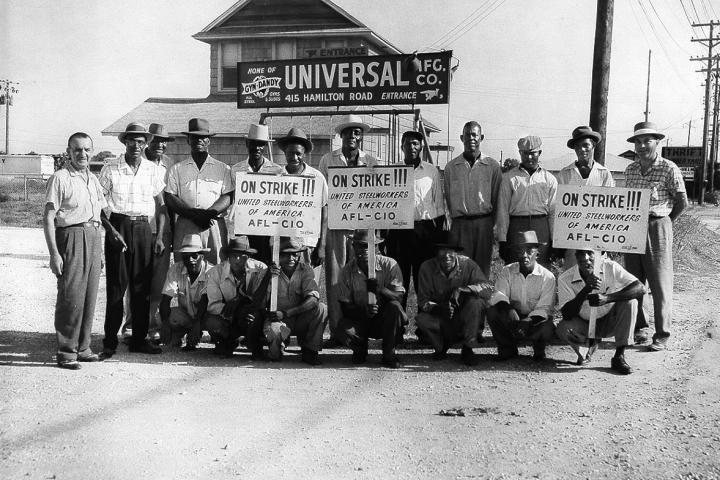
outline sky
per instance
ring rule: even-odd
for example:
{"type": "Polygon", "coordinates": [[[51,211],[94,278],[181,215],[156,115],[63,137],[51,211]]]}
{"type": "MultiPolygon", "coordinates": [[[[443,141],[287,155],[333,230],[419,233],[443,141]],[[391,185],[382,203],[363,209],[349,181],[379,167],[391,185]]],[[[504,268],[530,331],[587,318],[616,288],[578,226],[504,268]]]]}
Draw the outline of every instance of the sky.
{"type": "MultiPolygon", "coordinates": [[[[19,82],[19,91],[10,110],[10,153],[57,153],[65,150],[68,135],[82,130],[94,137],[96,153],[105,149],[119,154],[123,147],[115,137],[101,137],[101,130],[150,97],[206,97],[209,93],[209,45],[191,38],[235,3],[229,0],[0,0],[0,78],[19,82]]],[[[543,138],[543,156],[550,159],[570,153],[565,143],[574,127],[589,124],[590,99],[596,4],[594,0],[369,0],[362,1],[338,0],[334,2],[404,52],[451,50],[459,66],[450,88],[450,104],[421,107],[423,115],[444,130],[431,139],[461,149],[459,135],[466,120],[479,120],[485,133],[482,152],[495,158],[517,156],[517,139],[530,134],[543,138]]],[[[707,47],[690,38],[708,38],[708,28],[692,28],[690,24],[720,20],[720,0],[615,0],[606,152],[618,154],[632,147],[625,139],[632,134],[634,124],[644,119],[649,49],[652,53],[649,118],[668,136],[664,144],[686,146],[689,131],[691,145],[701,145],[705,75],[695,72],[705,65],[689,58],[707,56],[707,47]]],[[[0,106],[0,149],[5,149],[5,106],[0,106]]]]}

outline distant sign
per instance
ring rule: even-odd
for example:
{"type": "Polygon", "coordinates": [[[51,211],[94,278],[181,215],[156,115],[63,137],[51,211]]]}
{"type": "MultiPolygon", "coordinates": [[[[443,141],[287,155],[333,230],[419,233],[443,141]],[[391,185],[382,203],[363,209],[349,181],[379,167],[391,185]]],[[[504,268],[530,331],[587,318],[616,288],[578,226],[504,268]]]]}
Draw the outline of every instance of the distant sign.
{"type": "Polygon", "coordinates": [[[303,51],[305,57],[310,58],[321,57],[319,58],[338,57],[367,56],[368,54],[368,48],[365,46],[360,46],[356,47],[347,47],[325,48],[310,48],[303,51]]]}
{"type": "Polygon", "coordinates": [[[697,167],[693,167],[679,166],[680,169],[684,180],[694,180],[695,176],[695,168],[697,167]]]}
{"type": "Polygon", "coordinates": [[[661,156],[673,162],[680,167],[696,167],[702,165],[702,147],[662,147],[661,156]]]}
{"type": "Polygon", "coordinates": [[[397,104],[447,104],[449,100],[450,61],[453,51],[417,54],[418,70],[411,72],[407,67],[409,55],[362,56],[330,58],[311,58],[307,59],[259,62],[241,62],[237,63],[238,81],[237,108],[263,108],[313,106],[333,106],[397,104]]]}
{"type": "Polygon", "coordinates": [[[313,177],[258,174],[246,172],[237,172],[236,181],[234,216],[234,235],[251,235],[313,237],[319,236],[321,227],[322,185],[313,177]]]}
{"type": "Polygon", "coordinates": [[[577,186],[569,185],[559,185],[555,205],[555,215],[553,233],[553,246],[559,248],[589,249],[629,253],[645,253],[649,213],[650,190],[640,189],[577,186]]]}
{"type": "Polygon", "coordinates": [[[414,227],[414,170],[412,166],[396,165],[392,166],[364,167],[329,167],[328,172],[328,224],[330,229],[409,229],[414,227]]]}

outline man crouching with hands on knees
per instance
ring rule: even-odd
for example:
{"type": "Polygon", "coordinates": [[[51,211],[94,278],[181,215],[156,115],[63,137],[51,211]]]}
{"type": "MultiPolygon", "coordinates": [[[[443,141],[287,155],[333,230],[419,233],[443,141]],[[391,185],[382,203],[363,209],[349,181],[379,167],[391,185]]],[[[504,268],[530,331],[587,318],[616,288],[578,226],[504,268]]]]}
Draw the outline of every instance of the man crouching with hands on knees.
{"type": "Polygon", "coordinates": [[[593,272],[595,257],[601,253],[591,250],[577,250],[575,253],[577,264],[561,274],[558,280],[558,298],[563,318],[557,327],[557,336],[571,346],[578,356],[577,365],[589,363],[598,346],[596,338],[587,340],[591,307],[597,307],[596,336],[597,340],[611,335],[615,337],[616,351],[611,361],[611,370],[621,374],[630,374],[632,370],[623,357],[626,346],[634,343],[634,331],[638,310],[638,301],[645,293],[645,288],[637,279],[617,263],[603,256],[600,261],[601,266],[597,277],[593,272]]]}
{"type": "Polygon", "coordinates": [[[327,310],[325,305],[319,301],[319,288],[316,282],[313,268],[310,264],[300,261],[300,255],[307,250],[300,239],[285,237],[280,238],[279,266],[272,264],[270,268],[271,274],[278,277],[277,310],[267,312],[263,330],[269,349],[269,357],[271,361],[281,361],[284,347],[291,335],[296,335],[301,348],[301,361],[313,366],[321,364],[318,353],[322,346],[322,339],[327,319],[327,310]]]}
{"type": "MultiPolygon", "coordinates": [[[[374,230],[355,230],[350,238],[356,256],[343,267],[340,273],[338,298],[341,306],[342,316],[340,323],[342,342],[353,350],[352,361],[356,364],[365,363],[368,351],[368,338],[382,338],[382,364],[390,368],[400,368],[401,364],[395,353],[395,346],[402,338],[407,321],[407,317],[401,303],[405,293],[401,271],[395,259],[375,253],[375,278],[369,278],[368,272],[369,264],[369,248],[368,235],[374,235],[374,230]],[[368,299],[368,291],[376,296],[376,302],[370,303],[368,299]]],[[[375,243],[382,243],[382,239],[376,238],[375,243]]]]}

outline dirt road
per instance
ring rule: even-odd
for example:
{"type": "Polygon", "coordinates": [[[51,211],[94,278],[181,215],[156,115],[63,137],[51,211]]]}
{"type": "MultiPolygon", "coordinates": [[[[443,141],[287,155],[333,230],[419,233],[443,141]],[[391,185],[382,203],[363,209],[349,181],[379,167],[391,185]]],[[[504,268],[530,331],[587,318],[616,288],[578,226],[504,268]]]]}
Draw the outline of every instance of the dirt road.
{"type": "MultiPolygon", "coordinates": [[[[479,350],[483,359],[476,369],[459,365],[456,354],[446,361],[432,362],[428,350],[402,350],[405,368],[395,371],[378,367],[379,351],[365,368],[350,365],[348,350],[322,351],[323,367],[308,368],[290,353],[283,364],[251,363],[247,353],[237,353],[233,359],[217,359],[206,343],[197,353],[169,352],[154,357],[128,354],[123,346],[111,361],[86,365],[77,373],[54,368],[54,339],[52,321],[55,290],[40,230],[0,228],[0,268],[4,273],[0,296],[0,479],[52,479],[349,478],[353,479],[414,478],[667,478],[700,479],[720,478],[720,346],[717,325],[719,274],[678,273],[676,277],[675,332],[669,352],[647,354],[637,347],[625,355],[635,371],[631,376],[616,376],[609,369],[613,343],[606,341],[590,366],[576,367],[571,349],[556,344],[548,349],[548,360],[538,365],[529,359],[530,347],[516,362],[493,362],[494,345],[489,341],[479,350]],[[438,416],[439,410],[465,406],[467,416],[438,416]]],[[[94,348],[100,349],[105,290],[100,293],[95,325],[94,348]]]]}

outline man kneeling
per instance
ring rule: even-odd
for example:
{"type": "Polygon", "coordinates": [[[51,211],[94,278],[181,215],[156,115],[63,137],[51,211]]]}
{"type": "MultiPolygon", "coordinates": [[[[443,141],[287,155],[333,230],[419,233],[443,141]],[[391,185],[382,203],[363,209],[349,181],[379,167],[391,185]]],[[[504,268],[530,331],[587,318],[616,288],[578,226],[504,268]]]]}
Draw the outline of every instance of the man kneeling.
{"type": "Polygon", "coordinates": [[[589,363],[598,346],[595,338],[588,340],[590,308],[597,307],[596,339],[615,336],[616,352],[611,361],[611,369],[621,374],[630,374],[632,370],[623,357],[626,346],[634,343],[634,330],[638,309],[638,301],[645,293],[645,289],[639,280],[617,263],[605,257],[600,258],[599,277],[593,274],[595,257],[601,253],[590,250],[576,250],[575,255],[577,264],[561,274],[558,280],[558,297],[563,319],[557,326],[557,336],[571,346],[577,355],[577,365],[589,363]]]}
{"type": "Polygon", "coordinates": [[[319,291],[312,266],[300,261],[300,254],[307,250],[299,239],[281,237],[278,267],[273,264],[270,268],[271,274],[278,277],[277,310],[268,312],[263,331],[269,347],[269,358],[273,361],[280,361],[286,343],[291,335],[296,335],[301,348],[301,361],[311,365],[321,365],[318,353],[321,349],[323,332],[327,321],[327,310],[325,305],[319,301],[319,291]]]}
{"type": "Polygon", "coordinates": [[[424,262],[419,269],[418,303],[419,313],[416,319],[418,329],[428,338],[434,349],[433,359],[440,360],[446,358],[448,349],[458,340],[462,340],[461,361],[467,365],[472,366],[477,364],[477,357],[473,351],[473,347],[478,347],[477,334],[484,303],[493,292],[493,288],[478,265],[468,257],[457,254],[463,247],[452,244],[437,243],[435,257],[424,262]]]}

